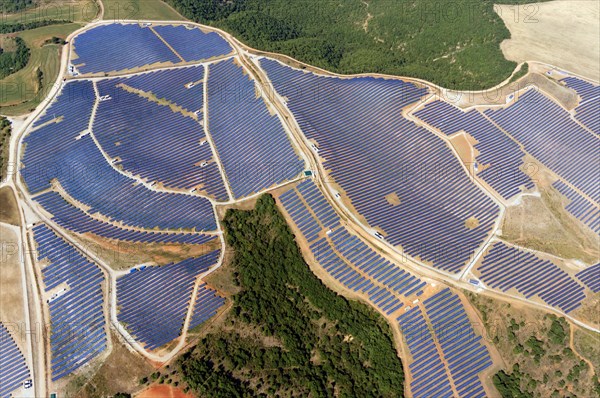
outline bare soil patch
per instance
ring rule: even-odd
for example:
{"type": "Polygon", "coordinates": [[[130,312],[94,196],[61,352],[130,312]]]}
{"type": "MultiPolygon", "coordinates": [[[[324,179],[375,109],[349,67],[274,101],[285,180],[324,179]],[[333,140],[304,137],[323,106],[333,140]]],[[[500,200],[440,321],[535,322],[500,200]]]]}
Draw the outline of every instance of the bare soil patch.
{"type": "Polygon", "coordinates": [[[598,260],[600,253],[597,236],[586,226],[566,211],[564,206],[569,202],[551,186],[553,180],[542,170],[534,176],[538,189],[541,193],[540,197],[530,196],[523,196],[518,205],[508,207],[502,227],[502,239],[509,241],[518,245],[545,252],[567,259],[578,259],[590,264],[595,264],[598,260]]]}
{"type": "MultiPolygon", "coordinates": [[[[139,384],[139,379],[148,374],[152,371],[152,367],[140,354],[129,351],[119,340],[113,332],[112,340],[113,344],[113,350],[103,364],[96,373],[74,396],[88,398],[104,396],[111,396],[119,392],[131,392],[135,390],[139,384]]],[[[155,395],[156,398],[163,395],[155,395]]]]}
{"type": "Polygon", "coordinates": [[[20,225],[20,218],[18,212],[18,205],[13,191],[11,187],[7,186],[0,188],[0,222],[4,222],[10,224],[18,226],[20,225]]]}

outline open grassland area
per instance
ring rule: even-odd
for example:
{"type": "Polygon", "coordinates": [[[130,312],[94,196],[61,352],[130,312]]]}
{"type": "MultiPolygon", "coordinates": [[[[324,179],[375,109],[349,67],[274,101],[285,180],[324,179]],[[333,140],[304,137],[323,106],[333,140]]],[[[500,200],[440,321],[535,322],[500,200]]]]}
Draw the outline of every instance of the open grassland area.
{"type": "Polygon", "coordinates": [[[595,333],[579,328],[574,328],[573,342],[575,350],[585,356],[594,368],[597,377],[600,371],[600,334],[595,333]]]}
{"type": "Polygon", "coordinates": [[[502,239],[506,240],[521,246],[549,253],[567,259],[578,259],[590,264],[595,264],[600,256],[597,236],[588,228],[568,213],[564,207],[568,202],[551,185],[546,182],[543,174],[539,173],[536,177],[537,186],[541,193],[541,197],[529,196],[522,196],[520,204],[508,207],[502,228],[502,239]]]}
{"type": "Polygon", "coordinates": [[[77,377],[73,378],[67,388],[66,392],[66,396],[85,398],[115,396],[116,393],[123,392],[131,392],[137,388],[140,378],[152,371],[152,367],[141,355],[129,351],[118,339],[115,333],[112,334],[113,347],[112,351],[109,355],[104,363],[93,376],[89,381],[84,377],[77,377]]]}
{"type": "MultiPolygon", "coordinates": [[[[233,295],[234,304],[220,328],[209,333],[190,351],[177,362],[177,370],[185,389],[206,397],[252,396],[262,394],[270,396],[372,396],[375,390],[380,397],[403,397],[403,378],[402,365],[393,344],[390,328],[381,317],[365,305],[348,301],[327,288],[311,272],[302,257],[290,230],[271,196],[265,195],[259,199],[255,209],[250,211],[230,210],[224,220],[228,242],[234,251],[230,263],[233,273],[228,272],[232,279],[229,283],[238,286],[228,291],[240,290],[233,295]]],[[[224,278],[218,279],[218,284],[224,284],[224,278]]]]}
{"type": "Polygon", "coordinates": [[[20,225],[20,220],[18,212],[18,205],[15,197],[12,188],[6,186],[1,188],[0,189],[0,222],[2,222],[18,226],[20,225]]]}
{"type": "Polygon", "coordinates": [[[2,19],[0,25],[23,24],[32,23],[38,21],[52,21],[91,22],[98,15],[99,7],[95,0],[40,0],[32,1],[30,5],[23,9],[2,15],[2,19]]]}
{"type": "MultiPolygon", "coordinates": [[[[311,0],[291,2],[282,0],[254,0],[219,2],[208,0],[167,0],[187,18],[219,27],[233,34],[243,42],[259,50],[282,53],[309,64],[339,73],[382,73],[422,78],[447,88],[467,90],[488,88],[496,85],[510,76],[517,64],[505,59],[499,44],[510,37],[510,33],[494,10],[491,0],[476,1],[466,0],[443,2],[424,0],[325,0],[311,0]]],[[[526,2],[522,0],[507,0],[503,3],[517,4],[526,2]]]]}
{"type": "MultiPolygon", "coordinates": [[[[510,31],[512,37],[501,44],[501,48],[507,59],[519,62],[527,60],[533,60],[552,64],[595,80],[600,80],[600,35],[600,2],[593,0],[559,0],[546,3],[532,4],[525,7],[516,7],[509,5],[499,5],[494,8],[510,31]]],[[[508,2],[498,1],[504,4],[508,2]]]]}
{"type": "Polygon", "coordinates": [[[54,37],[65,39],[69,34],[82,26],[76,22],[64,24],[52,25],[16,33],[16,35],[24,40],[31,51],[31,55],[28,64],[22,69],[15,73],[8,76],[0,81],[0,113],[8,115],[17,115],[31,112],[46,96],[55,82],[59,73],[60,63],[61,45],[46,42],[54,37]]]}
{"type": "Polygon", "coordinates": [[[553,315],[488,298],[484,296],[467,293],[469,300],[473,303],[480,313],[490,340],[496,345],[505,362],[506,368],[495,375],[494,382],[503,398],[536,397],[542,398],[593,397],[600,395],[600,383],[589,363],[590,357],[596,350],[593,345],[597,335],[590,336],[575,343],[571,340],[571,325],[563,318],[559,318],[553,315]]]}
{"type": "Polygon", "coordinates": [[[180,14],[167,4],[160,0],[102,0],[104,8],[104,12],[103,19],[108,20],[185,20],[180,14]]]}

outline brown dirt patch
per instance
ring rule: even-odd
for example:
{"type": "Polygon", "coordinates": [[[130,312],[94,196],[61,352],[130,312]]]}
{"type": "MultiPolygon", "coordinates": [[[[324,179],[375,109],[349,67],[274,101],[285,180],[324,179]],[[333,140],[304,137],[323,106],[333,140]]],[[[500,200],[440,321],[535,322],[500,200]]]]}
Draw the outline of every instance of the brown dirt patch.
{"type": "Polygon", "coordinates": [[[393,192],[385,196],[386,201],[391,205],[394,206],[402,204],[399,198],[395,192],[393,192]]]}
{"type": "Polygon", "coordinates": [[[184,393],[182,389],[169,385],[152,385],[138,394],[135,395],[136,398],[159,398],[157,397],[166,398],[194,398],[194,395],[184,393]]]}
{"type": "Polygon", "coordinates": [[[8,186],[0,188],[0,222],[4,222],[10,224],[18,226],[20,225],[20,219],[18,211],[18,205],[13,191],[11,187],[8,186]]]}

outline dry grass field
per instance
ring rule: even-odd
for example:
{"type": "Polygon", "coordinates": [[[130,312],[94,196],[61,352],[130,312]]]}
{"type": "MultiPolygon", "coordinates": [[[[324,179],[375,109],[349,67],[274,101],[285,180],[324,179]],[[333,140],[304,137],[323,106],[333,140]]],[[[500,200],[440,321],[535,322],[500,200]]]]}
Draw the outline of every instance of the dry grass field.
{"type": "Polygon", "coordinates": [[[0,188],[0,222],[3,222],[17,226],[20,225],[20,221],[18,213],[18,206],[12,188],[7,186],[0,188]]]}
{"type": "Polygon", "coordinates": [[[24,321],[23,300],[23,294],[19,261],[18,238],[12,229],[0,225],[0,320],[4,323],[8,324],[13,323],[19,323],[24,321]]]}
{"type": "Polygon", "coordinates": [[[507,5],[496,5],[495,9],[511,32],[512,38],[501,43],[501,49],[507,59],[519,62],[530,60],[548,63],[595,80],[600,80],[600,21],[600,2],[596,0],[559,0],[551,2],[517,6],[507,5]]]}

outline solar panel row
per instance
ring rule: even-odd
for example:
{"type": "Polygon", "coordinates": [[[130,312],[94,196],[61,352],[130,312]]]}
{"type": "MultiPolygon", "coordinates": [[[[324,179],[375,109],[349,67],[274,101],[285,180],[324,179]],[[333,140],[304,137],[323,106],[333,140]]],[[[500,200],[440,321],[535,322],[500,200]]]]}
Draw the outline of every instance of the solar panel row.
{"type": "Polygon", "coordinates": [[[105,238],[133,242],[156,243],[202,244],[217,238],[212,235],[184,233],[167,233],[155,231],[141,231],[121,228],[107,222],[94,218],[87,213],[67,202],[58,192],[50,191],[37,196],[35,200],[47,211],[53,215],[52,220],[62,227],[75,232],[83,234],[89,232],[105,238]]]}
{"type": "Polygon", "coordinates": [[[572,311],[580,306],[582,301],[585,297],[584,288],[564,271],[549,260],[544,260],[531,253],[507,245],[502,242],[496,242],[485,256],[482,264],[478,269],[481,275],[481,279],[492,288],[500,289],[504,292],[513,289],[528,298],[536,295],[549,305],[557,307],[567,313],[572,311]]]}
{"type": "Polygon", "coordinates": [[[23,355],[9,331],[1,321],[0,324],[0,398],[11,398],[13,392],[21,387],[24,381],[30,377],[30,372],[23,355]]]}
{"type": "Polygon", "coordinates": [[[206,271],[218,261],[220,251],[217,250],[196,258],[190,258],[183,261],[162,266],[147,267],[133,271],[117,279],[117,303],[119,310],[117,316],[136,340],[140,341],[146,349],[152,350],[160,347],[177,338],[182,330],[196,279],[200,274],[206,271]]]}
{"type": "Polygon", "coordinates": [[[490,233],[499,212],[498,206],[471,181],[451,151],[440,138],[402,117],[404,108],[420,100],[428,91],[405,81],[366,77],[347,79],[320,76],[291,68],[276,61],[263,58],[260,63],[279,94],[286,99],[288,106],[307,138],[317,142],[319,156],[325,159],[323,166],[348,195],[354,207],[372,226],[381,228],[391,244],[400,246],[408,254],[449,272],[458,272],[490,233]],[[393,194],[397,197],[396,203],[388,201],[386,197],[393,194]]]}
{"type": "Polygon", "coordinates": [[[564,208],[570,213],[589,227],[595,232],[600,234],[600,209],[574,190],[568,186],[563,182],[559,180],[552,185],[562,194],[568,198],[571,202],[564,208]]]}
{"type": "Polygon", "coordinates": [[[50,335],[52,380],[55,381],[74,372],[106,349],[107,340],[103,307],[103,297],[102,286],[105,280],[102,272],[97,265],[86,258],[77,250],[65,241],[44,224],[38,224],[33,229],[34,238],[37,245],[37,262],[44,260],[50,263],[41,270],[46,293],[58,288],[61,294],[49,300],[48,304],[51,324],[50,335]]]}

